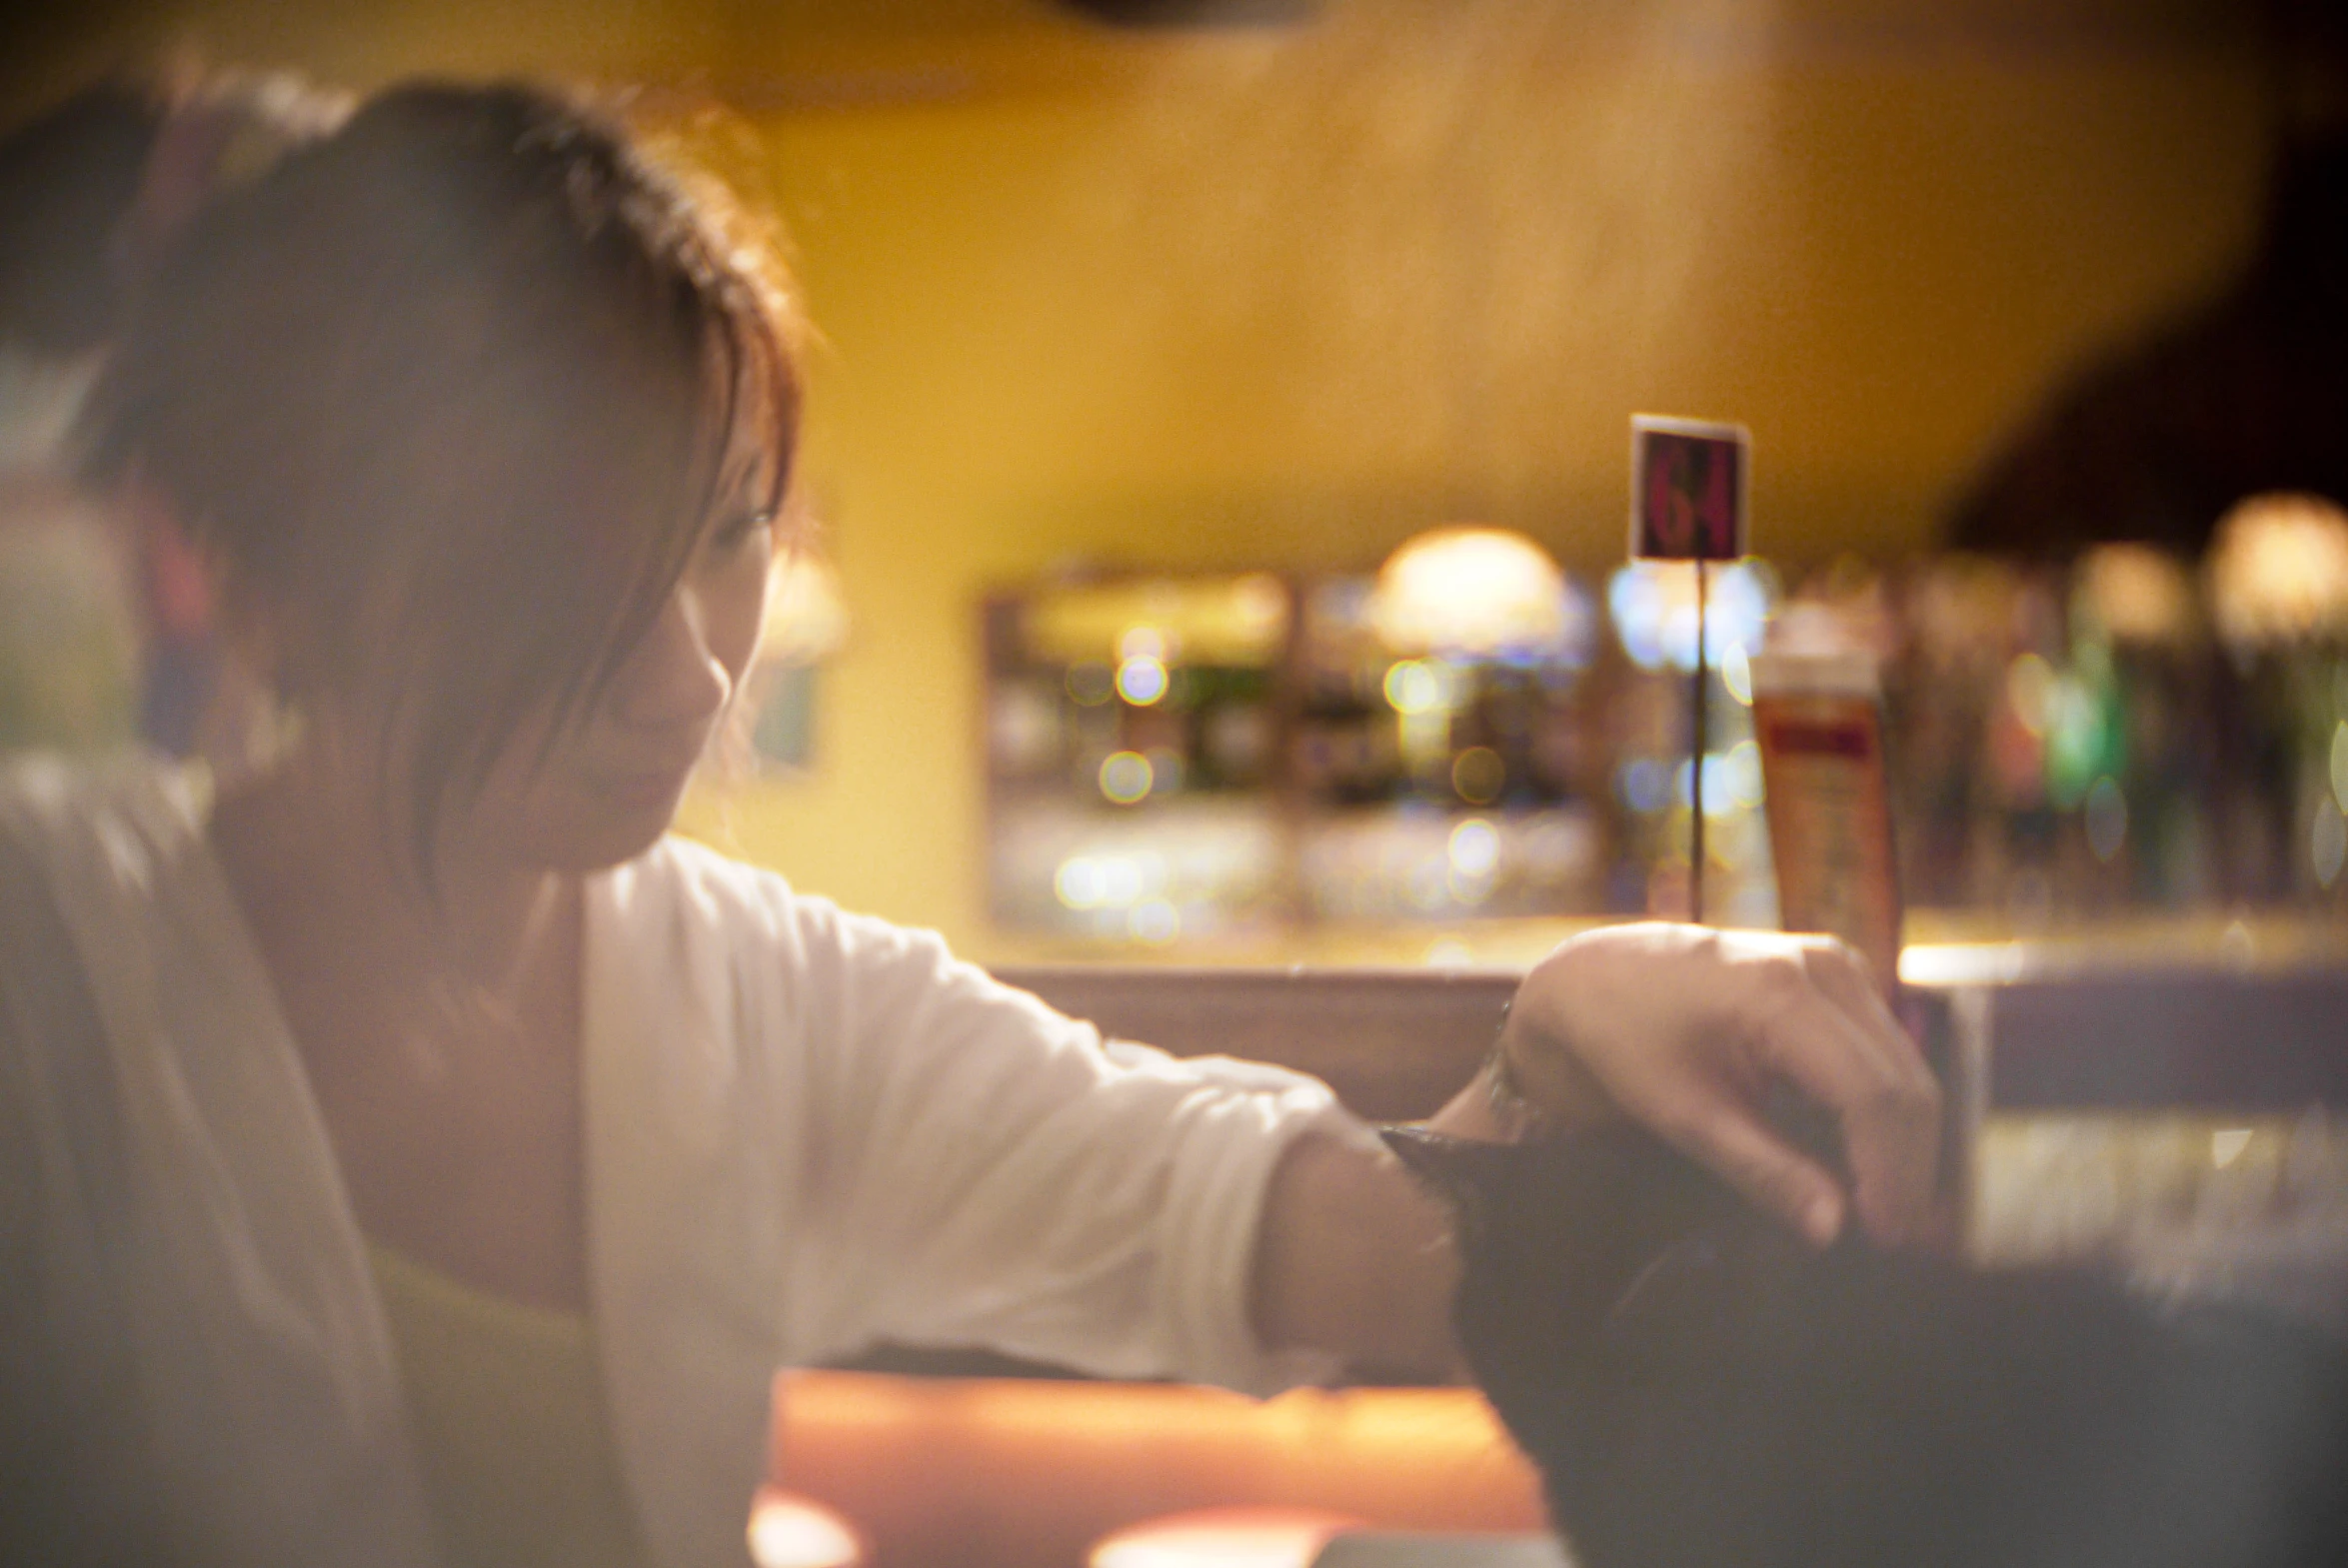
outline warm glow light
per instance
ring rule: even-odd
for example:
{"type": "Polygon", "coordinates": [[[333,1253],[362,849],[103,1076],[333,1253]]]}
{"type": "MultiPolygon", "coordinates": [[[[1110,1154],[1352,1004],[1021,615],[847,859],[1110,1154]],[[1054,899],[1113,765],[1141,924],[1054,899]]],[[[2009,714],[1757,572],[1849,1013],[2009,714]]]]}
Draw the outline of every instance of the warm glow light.
{"type": "Polygon", "coordinates": [[[1492,528],[1450,526],[1417,536],[1398,549],[1380,569],[1371,603],[1371,619],[1381,639],[1396,651],[1476,656],[1512,653],[1563,652],[1571,630],[1563,576],[1541,548],[1520,534],[1492,528]]]}
{"type": "Polygon", "coordinates": [[[1027,606],[1022,622],[1023,642],[1037,661],[1065,665],[1121,661],[1141,654],[1167,661],[1259,668],[1275,660],[1286,640],[1289,618],[1288,594],[1279,580],[1263,573],[1243,576],[1192,579],[1149,577],[1055,589],[1041,594],[1027,606]]]}
{"type": "Polygon", "coordinates": [[[2112,639],[2132,643],[2177,643],[2191,636],[2196,618],[2193,586],[2185,565],[2169,553],[2137,542],[2097,545],[2079,559],[2076,594],[2078,602],[2112,639]]]}
{"type": "Polygon", "coordinates": [[[2016,722],[2030,735],[2041,736],[2046,732],[2055,679],[2052,669],[2043,658],[2033,653],[2025,653],[2016,657],[2007,673],[2006,686],[2008,702],[2016,722]]]}
{"type": "MultiPolygon", "coordinates": [[[[1760,792],[1758,747],[1746,741],[1727,754],[1706,754],[1703,760],[1704,812],[1707,818],[1723,818],[1758,803],[1760,792]]],[[[1673,796],[1680,806],[1692,808],[1694,773],[1690,761],[1679,762],[1671,774],[1673,796]]]]}
{"type": "Polygon", "coordinates": [[[1090,1568],[1307,1568],[1333,1536],[1360,1525],[1360,1521],[1320,1510],[1274,1508],[1206,1509],[1146,1522],[1114,1534],[1096,1545],[1089,1558],[1090,1568]]]}
{"type": "Polygon", "coordinates": [[[1723,686],[1732,700],[1741,706],[1750,707],[1752,702],[1750,660],[1745,644],[1737,643],[1729,648],[1720,663],[1720,673],[1723,686]]]}
{"type": "Polygon", "coordinates": [[[1414,1531],[1534,1531],[1543,1522],[1540,1479],[1474,1388],[1301,1388],[1265,1401],[1196,1386],[1023,1379],[930,1379],[795,1369],[777,1380],[772,1452],[789,1456],[794,1488],[886,1530],[890,1561],[961,1563],[987,1545],[1002,1563],[1083,1563],[1088,1551],[1071,1547],[1128,1535],[1139,1513],[1156,1509],[1161,1522],[1191,1509],[1278,1505],[1294,1517],[1294,1497],[1318,1511],[1375,1518],[1383,1528],[1414,1531]],[[986,1541],[973,1542],[974,1521],[985,1524],[986,1541]]]}
{"type": "Polygon", "coordinates": [[[1058,868],[1055,879],[1056,894],[1065,906],[1079,911],[1094,908],[1104,903],[1107,893],[1107,876],[1100,860],[1090,855],[1076,855],[1065,860],[1058,868]]]}
{"type": "Polygon", "coordinates": [[[803,545],[785,552],[776,562],[760,647],[761,658],[774,663],[811,664],[830,657],[845,643],[850,621],[838,574],[828,561],[803,545]]]}
{"type": "Polygon", "coordinates": [[[770,1490],[762,1492],[752,1514],[748,1534],[751,1555],[758,1568],[859,1568],[867,1559],[858,1532],[836,1513],[808,1499],[770,1490]]]}
{"type": "Polygon", "coordinates": [[[1500,840],[1497,832],[1487,820],[1471,817],[1457,824],[1449,835],[1447,850],[1451,870],[1463,877],[1480,878],[1491,875],[1496,869],[1500,855],[1500,840]]]}
{"type": "Polygon", "coordinates": [[[1443,679],[1432,668],[1421,661],[1400,661],[1388,669],[1383,685],[1384,696],[1396,712],[1405,716],[1415,716],[1430,712],[1444,701],[1443,679]]]}
{"type": "Polygon", "coordinates": [[[2249,498],[2230,510],[2218,525],[2208,561],[2211,597],[2218,628],[2229,643],[2248,648],[2348,633],[2348,512],[2329,500],[2310,495],[2272,494],[2249,498]]]}
{"type": "Polygon", "coordinates": [[[1171,902],[1163,898],[1154,898],[1135,906],[1129,917],[1129,928],[1136,938],[1147,943],[1162,944],[1174,941],[1180,933],[1179,911],[1171,902]]]}
{"type": "MultiPolygon", "coordinates": [[[[1666,666],[1690,672],[1696,664],[1696,570],[1687,563],[1637,561],[1617,569],[1607,584],[1607,603],[1616,634],[1628,658],[1641,669],[1658,670],[1666,666]]],[[[1739,561],[1707,570],[1704,622],[1706,654],[1725,669],[1731,653],[1761,647],[1776,597],[1771,575],[1756,561],[1739,561]]]]}

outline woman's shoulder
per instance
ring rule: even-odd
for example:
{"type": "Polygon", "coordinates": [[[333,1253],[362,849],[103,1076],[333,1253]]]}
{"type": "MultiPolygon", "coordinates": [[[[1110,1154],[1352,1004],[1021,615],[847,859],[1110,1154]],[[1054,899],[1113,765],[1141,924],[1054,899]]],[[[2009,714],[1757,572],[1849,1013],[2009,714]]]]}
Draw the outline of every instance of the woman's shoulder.
{"type": "Polygon", "coordinates": [[[910,959],[941,964],[951,961],[944,940],[936,932],[845,909],[828,897],[794,888],[784,875],[680,834],[669,834],[640,857],[598,877],[593,892],[603,915],[635,945],[653,942],[688,948],[706,943],[759,949],[762,955],[817,965],[910,959]]]}

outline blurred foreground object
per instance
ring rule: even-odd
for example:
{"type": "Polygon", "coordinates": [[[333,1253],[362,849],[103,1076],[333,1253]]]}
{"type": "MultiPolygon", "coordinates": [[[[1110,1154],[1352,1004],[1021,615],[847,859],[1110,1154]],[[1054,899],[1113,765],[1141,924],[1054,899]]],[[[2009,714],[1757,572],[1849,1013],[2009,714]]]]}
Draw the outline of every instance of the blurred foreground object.
{"type": "Polygon", "coordinates": [[[117,243],[145,181],[150,155],[165,123],[163,96],[126,81],[104,80],[73,95],[0,141],[0,343],[12,354],[47,360],[71,360],[100,346],[111,334],[122,310],[127,282],[117,243]]]}
{"type": "Polygon", "coordinates": [[[1536,1530],[1544,1524],[1537,1480],[1473,1389],[1298,1390],[1264,1402],[1217,1390],[1174,1385],[992,1379],[928,1379],[817,1371],[784,1373],[775,1384],[772,1479],[855,1520],[870,1534],[873,1568],[953,1563],[960,1568],[1077,1568],[1101,1538],[1141,1521],[1203,1507],[1278,1507],[1354,1517],[1388,1528],[1536,1530]]]}
{"type": "Polygon", "coordinates": [[[0,647],[0,747],[102,751],[137,738],[165,751],[236,763],[254,742],[244,685],[221,670],[206,574],[176,530],[126,497],[78,495],[72,478],[79,456],[76,428],[100,359],[187,219],[220,190],[249,178],[347,114],[348,100],[284,76],[185,69],[152,84],[109,78],[82,89],[0,141],[0,600],[12,608],[0,647]]]}
{"type": "Polygon", "coordinates": [[[1309,1508],[1242,1507],[1197,1509],[1150,1520],[1120,1530],[1100,1541],[1088,1556],[1088,1568],[1311,1568],[1331,1539],[1360,1522],[1348,1516],[1309,1508]]]}
{"type": "Polygon", "coordinates": [[[110,79],[82,90],[0,140],[0,750],[49,749],[95,754],[128,743],[135,731],[140,650],[137,579],[127,534],[70,483],[72,430],[127,295],[128,276],[117,248],[166,118],[161,95],[110,79]]]}
{"type": "Polygon", "coordinates": [[[760,1568],[863,1568],[868,1559],[862,1538],[852,1525],[832,1510],[810,1500],[772,1487],[765,1487],[754,1504],[748,1534],[752,1561],[760,1568]]]}
{"type": "Polygon", "coordinates": [[[0,477],[0,751],[43,749],[96,755],[129,744],[136,728],[139,640],[126,586],[121,544],[101,510],[71,490],[0,477]]]}

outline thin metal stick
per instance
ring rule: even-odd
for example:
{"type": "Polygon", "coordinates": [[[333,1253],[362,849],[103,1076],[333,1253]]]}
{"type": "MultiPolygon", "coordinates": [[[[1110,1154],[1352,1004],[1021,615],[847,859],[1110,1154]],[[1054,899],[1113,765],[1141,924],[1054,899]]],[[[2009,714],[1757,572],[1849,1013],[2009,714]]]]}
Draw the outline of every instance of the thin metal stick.
{"type": "Polygon", "coordinates": [[[1696,653],[1692,695],[1691,831],[1690,864],[1690,913],[1693,920],[1701,924],[1705,916],[1703,891],[1705,862],[1704,764],[1708,713],[1707,598],[1707,563],[1700,558],[1695,561],[1697,610],[1696,653]]]}

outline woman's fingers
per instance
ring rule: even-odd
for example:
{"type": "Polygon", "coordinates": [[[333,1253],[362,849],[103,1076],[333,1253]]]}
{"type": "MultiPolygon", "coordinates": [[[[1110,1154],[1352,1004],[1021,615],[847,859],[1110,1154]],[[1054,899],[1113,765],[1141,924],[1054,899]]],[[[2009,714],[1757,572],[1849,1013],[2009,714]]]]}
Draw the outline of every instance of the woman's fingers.
{"type": "Polygon", "coordinates": [[[1922,1057],[1896,1019],[1864,960],[1844,942],[1829,936],[1800,937],[1802,962],[1813,984],[1858,1022],[1921,1068],[1922,1057]]]}
{"type": "Polygon", "coordinates": [[[1940,1116],[1938,1087],[1915,1048],[1878,1000],[1874,1007],[1848,1005],[1807,974],[1799,992],[1767,1014],[1756,1038],[1763,1065],[1788,1079],[1835,1114],[1841,1126],[1860,1216],[1876,1239],[1893,1243],[1920,1229],[1928,1215],[1935,1183],[1940,1116]]]}
{"type": "Polygon", "coordinates": [[[1939,1143],[1944,1124],[1942,1088],[1916,1040],[1896,1018],[1863,960],[1844,943],[1829,940],[1812,949],[1811,960],[1824,990],[1884,1054],[1897,1081],[1890,1104],[1891,1129],[1872,1146],[1881,1157],[1853,1169],[1860,1185],[1860,1209],[1872,1232],[1884,1240],[1912,1240],[1929,1229],[1935,1213],[1939,1171],[1939,1143]]]}
{"type": "Polygon", "coordinates": [[[1570,939],[1536,967],[1519,991],[1502,1041],[1518,1088],[1567,1126],[1616,1108],[1646,1123],[1818,1242],[1832,1239],[1853,1203],[1871,1235],[1890,1242],[1920,1232],[1931,1213],[1940,1122],[1938,1086],[1854,953],[1831,939],[1650,924],[1604,928],[1570,939]],[[1784,1080],[1833,1114],[1841,1128],[1854,1192],[1816,1161],[1789,1145],[1760,1111],[1764,1087],[1772,1078],[1784,1080]]]}
{"type": "Polygon", "coordinates": [[[1688,1118],[1672,1117],[1659,1120],[1655,1128],[1688,1155],[1712,1169],[1758,1206],[1797,1229],[1816,1247],[1831,1244],[1844,1219],[1844,1198],[1839,1184],[1826,1170],[1777,1139],[1739,1108],[1721,1100],[1710,1113],[1688,1118]]]}

